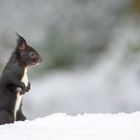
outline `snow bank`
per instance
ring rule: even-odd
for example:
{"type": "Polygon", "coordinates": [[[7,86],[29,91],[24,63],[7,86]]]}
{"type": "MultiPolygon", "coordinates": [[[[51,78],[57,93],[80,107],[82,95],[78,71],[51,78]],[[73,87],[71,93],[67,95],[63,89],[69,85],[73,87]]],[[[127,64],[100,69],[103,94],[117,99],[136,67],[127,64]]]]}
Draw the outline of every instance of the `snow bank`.
{"type": "Polygon", "coordinates": [[[122,113],[118,114],[88,114],[73,116],[69,116],[65,114],[54,114],[44,118],[39,118],[32,121],[18,122],[14,123],[16,124],[4,125],[0,126],[0,139],[5,140],[11,140],[15,139],[20,140],[52,140],[140,140],[140,132],[139,134],[140,126],[140,112],[135,112],[137,113],[127,114],[122,113]]]}

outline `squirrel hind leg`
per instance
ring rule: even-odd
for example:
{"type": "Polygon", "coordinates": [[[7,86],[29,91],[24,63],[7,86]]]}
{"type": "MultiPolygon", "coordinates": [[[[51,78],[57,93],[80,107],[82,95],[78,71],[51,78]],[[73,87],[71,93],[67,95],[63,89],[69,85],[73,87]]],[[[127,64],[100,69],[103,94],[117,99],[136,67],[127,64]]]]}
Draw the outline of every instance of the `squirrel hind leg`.
{"type": "Polygon", "coordinates": [[[17,117],[16,121],[25,121],[26,119],[26,118],[22,112],[21,109],[17,112],[17,117]]]}
{"type": "Polygon", "coordinates": [[[0,112],[0,125],[5,124],[13,123],[14,121],[14,116],[8,112],[4,110],[3,110],[1,111],[0,112]]]}

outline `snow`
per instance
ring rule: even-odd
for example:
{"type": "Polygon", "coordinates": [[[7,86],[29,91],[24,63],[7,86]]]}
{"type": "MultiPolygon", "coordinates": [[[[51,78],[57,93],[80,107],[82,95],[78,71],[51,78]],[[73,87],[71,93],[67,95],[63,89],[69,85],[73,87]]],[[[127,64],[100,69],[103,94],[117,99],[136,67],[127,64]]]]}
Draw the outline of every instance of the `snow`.
{"type": "Polygon", "coordinates": [[[39,140],[37,139],[46,140],[139,140],[140,138],[140,132],[139,134],[140,126],[140,112],[134,112],[136,113],[126,114],[122,113],[116,114],[87,114],[74,116],[70,116],[62,113],[53,114],[49,116],[42,118],[38,118],[32,121],[18,122],[13,123],[15,124],[8,124],[0,126],[0,138],[4,140],[11,140],[15,139],[26,140],[28,139],[33,140],[39,140]]]}

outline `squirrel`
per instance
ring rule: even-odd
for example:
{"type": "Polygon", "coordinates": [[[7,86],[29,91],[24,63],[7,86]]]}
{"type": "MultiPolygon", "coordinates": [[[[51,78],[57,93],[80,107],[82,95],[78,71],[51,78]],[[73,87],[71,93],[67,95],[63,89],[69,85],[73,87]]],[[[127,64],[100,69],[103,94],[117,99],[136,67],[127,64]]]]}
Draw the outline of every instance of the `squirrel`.
{"type": "Polygon", "coordinates": [[[27,71],[28,67],[33,65],[40,64],[42,61],[42,59],[35,49],[34,49],[26,43],[26,41],[23,37],[18,34],[17,35],[17,43],[16,47],[11,56],[5,67],[2,72],[0,79],[0,124],[14,123],[16,121],[22,121],[26,120],[26,118],[22,112],[22,100],[23,94],[24,94],[30,90],[30,81],[29,83],[28,78],[27,71]]]}

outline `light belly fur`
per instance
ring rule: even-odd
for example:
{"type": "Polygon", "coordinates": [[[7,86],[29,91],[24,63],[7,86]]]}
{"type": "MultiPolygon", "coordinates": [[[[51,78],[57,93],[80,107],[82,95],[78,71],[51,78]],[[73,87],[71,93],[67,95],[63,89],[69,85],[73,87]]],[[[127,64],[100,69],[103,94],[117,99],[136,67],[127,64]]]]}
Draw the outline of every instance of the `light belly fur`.
{"type": "MultiPolygon", "coordinates": [[[[14,115],[14,119],[16,122],[16,114],[19,109],[22,98],[22,94],[21,96],[20,93],[17,93],[16,102],[15,101],[14,115]]],[[[28,85],[28,81],[27,68],[25,68],[23,77],[21,81],[24,83],[27,88],[28,85]]]]}

